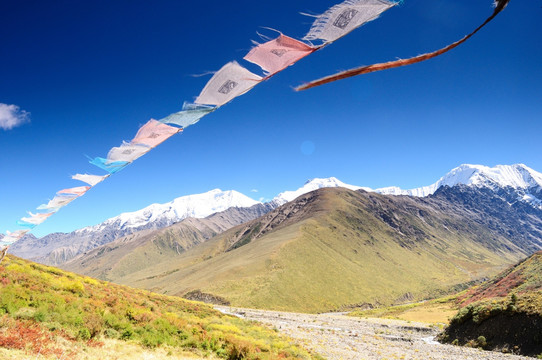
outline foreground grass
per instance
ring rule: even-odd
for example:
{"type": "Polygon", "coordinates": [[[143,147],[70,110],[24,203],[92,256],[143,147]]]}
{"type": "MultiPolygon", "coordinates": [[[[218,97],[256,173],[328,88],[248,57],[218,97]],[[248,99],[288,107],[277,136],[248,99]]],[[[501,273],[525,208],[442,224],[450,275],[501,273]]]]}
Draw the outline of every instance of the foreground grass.
{"type": "Polygon", "coordinates": [[[179,349],[166,346],[162,346],[159,348],[149,349],[132,342],[128,342],[120,340],[107,339],[103,339],[100,346],[89,346],[84,343],[73,343],[67,344],[63,343],[62,339],[58,339],[58,341],[55,345],[57,349],[62,350],[56,354],[45,355],[32,353],[24,350],[0,348],[0,359],[5,360],[36,360],[40,359],[57,360],[66,360],[70,359],[85,360],[156,360],[160,359],[175,360],[211,360],[220,358],[211,355],[205,358],[196,354],[179,349]]]}
{"type": "MultiPolygon", "coordinates": [[[[84,358],[84,354],[95,352],[102,355],[94,358],[108,359],[106,345],[111,341],[118,341],[144,349],[158,349],[172,356],[196,355],[232,359],[277,359],[312,358],[308,352],[294,345],[287,339],[279,337],[275,331],[244,320],[222,314],[204,304],[117,285],[77,275],[10,256],[5,258],[0,267],[0,348],[4,353],[8,349],[30,355],[48,356],[54,358],[84,358]]],[[[4,359],[9,355],[0,353],[4,359]]],[[[131,358],[122,355],[118,358],[131,358]]]]}

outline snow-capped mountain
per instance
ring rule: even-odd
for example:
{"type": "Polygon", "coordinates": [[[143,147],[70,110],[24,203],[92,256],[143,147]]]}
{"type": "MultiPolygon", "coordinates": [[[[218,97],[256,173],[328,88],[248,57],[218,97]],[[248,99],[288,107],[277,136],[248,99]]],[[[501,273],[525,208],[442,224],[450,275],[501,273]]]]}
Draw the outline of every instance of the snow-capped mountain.
{"type": "Polygon", "coordinates": [[[116,228],[125,230],[147,228],[152,224],[152,228],[164,227],[180,221],[189,217],[200,218],[204,218],[210,215],[227,209],[233,207],[250,207],[260,203],[236,191],[223,191],[219,189],[215,189],[205,193],[185,196],[177,198],[170,202],[162,204],[153,204],[134,212],[123,213],[115,217],[111,218],[100,224],[93,226],[83,228],[75,231],[76,234],[83,234],[91,232],[101,231],[114,225],[116,228]]]}
{"type": "Polygon", "coordinates": [[[477,165],[464,164],[453,169],[433,184],[415,189],[404,190],[398,187],[387,187],[375,189],[347,184],[334,177],[326,178],[316,178],[308,181],[300,188],[294,191],[284,191],[268,203],[274,207],[282,205],[304,194],[317,189],[327,187],[342,187],[354,190],[362,189],[366,191],[379,193],[387,195],[400,195],[424,197],[434,194],[438,189],[444,186],[452,187],[456,185],[461,185],[490,188],[494,190],[501,189],[511,189],[515,191],[519,200],[526,202],[536,207],[542,208],[542,174],[522,164],[508,165],[499,165],[492,167],[477,165]]]}
{"type": "Polygon", "coordinates": [[[256,205],[265,206],[260,203],[236,191],[223,191],[216,189],[205,193],[180,197],[170,202],[163,204],[154,204],[134,212],[124,213],[109,219],[100,224],[83,228],[70,233],[55,233],[47,235],[39,239],[26,236],[12,245],[10,251],[16,255],[50,264],[66,261],[80,253],[112,241],[122,236],[130,234],[140,230],[164,228],[188,217],[203,218],[233,207],[248,208],[256,205]],[[50,260],[51,254],[54,255],[55,260],[50,260]]]}
{"type": "Polygon", "coordinates": [[[164,228],[189,217],[203,218],[233,207],[244,208],[258,216],[309,192],[326,187],[342,187],[353,190],[361,189],[389,195],[403,195],[421,197],[432,195],[439,189],[445,186],[453,187],[458,185],[487,190],[511,204],[517,201],[531,206],[538,211],[542,210],[542,174],[522,164],[510,165],[501,165],[491,168],[486,166],[465,164],[455,168],[432,185],[408,190],[403,190],[397,187],[390,187],[373,190],[369,188],[347,184],[333,177],[327,178],[316,178],[308,181],[298,190],[281,192],[270,202],[263,204],[235,191],[222,191],[217,189],[201,194],[184,196],[164,204],[154,204],[134,212],[124,213],[109,219],[100,224],[83,228],[68,234],[62,233],[51,234],[39,239],[32,236],[27,236],[12,245],[11,252],[22,257],[52,264],[64,262],[81,253],[140,230],[164,228]]]}
{"type": "Polygon", "coordinates": [[[309,180],[300,188],[294,191],[285,191],[279,194],[274,198],[272,199],[270,203],[275,206],[279,206],[291,201],[300,196],[307,193],[321,188],[336,187],[341,187],[346,188],[352,190],[356,190],[363,189],[369,192],[371,189],[363,187],[352,185],[346,184],[334,177],[329,178],[316,178],[309,180]]]}
{"type": "Polygon", "coordinates": [[[498,165],[492,168],[488,166],[464,164],[449,172],[435,183],[431,185],[419,188],[407,190],[403,190],[397,187],[391,187],[376,189],[375,192],[392,195],[403,195],[423,197],[433,194],[438,189],[443,186],[448,186],[452,187],[459,184],[477,187],[486,187],[495,190],[499,188],[504,189],[514,189],[518,194],[519,200],[525,201],[536,207],[542,207],[542,174],[530,168],[523,164],[507,165],[498,165]]]}

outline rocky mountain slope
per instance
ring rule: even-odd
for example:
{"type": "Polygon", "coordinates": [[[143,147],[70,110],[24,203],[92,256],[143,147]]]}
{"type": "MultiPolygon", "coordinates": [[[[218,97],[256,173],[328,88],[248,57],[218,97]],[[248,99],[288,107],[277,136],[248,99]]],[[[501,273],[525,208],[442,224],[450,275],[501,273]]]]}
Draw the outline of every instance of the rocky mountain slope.
{"type": "Polygon", "coordinates": [[[454,204],[464,215],[473,219],[493,232],[508,238],[523,250],[530,254],[542,249],[542,208],[533,207],[530,203],[518,200],[516,190],[509,188],[474,187],[465,185],[456,185],[452,187],[446,186],[442,187],[426,199],[437,199],[443,204],[447,203],[454,204]]]}
{"type": "MultiPolygon", "coordinates": [[[[480,200],[484,205],[484,209],[476,209],[490,212],[499,222],[507,224],[506,228],[518,228],[526,221],[518,218],[517,210],[524,217],[532,217],[527,222],[540,217],[539,213],[542,209],[542,175],[522,164],[500,165],[493,168],[477,165],[462,165],[448,173],[433,185],[411,190],[403,190],[394,187],[390,188],[372,189],[346,184],[335,178],[313,179],[297,190],[282,192],[267,204],[261,204],[237,192],[214,190],[207,193],[182,197],[165,204],[154,204],[136,212],[123,214],[108,220],[101,224],[81,229],[68,234],[58,233],[50,234],[38,240],[30,234],[13,245],[10,251],[21,256],[48,264],[62,264],[80,254],[140,230],[165,228],[187,217],[201,218],[222,210],[233,207],[243,208],[253,206],[259,207],[264,211],[268,211],[311,191],[322,188],[339,187],[355,190],[361,189],[378,193],[426,197],[439,191],[444,188],[461,186],[488,195],[480,200]],[[491,209],[493,200],[500,204],[504,201],[510,205],[506,215],[500,216],[491,209]]],[[[518,236],[524,240],[525,249],[535,251],[539,246],[537,242],[539,227],[528,227],[518,236]],[[534,233],[534,237],[528,234],[534,233]]],[[[475,196],[474,200],[454,198],[453,201],[470,201],[472,206],[478,206],[479,199],[475,196]]],[[[494,227],[502,226],[495,223],[490,225],[494,227]]]]}
{"type": "Polygon", "coordinates": [[[432,185],[409,190],[403,190],[397,187],[380,188],[374,191],[384,194],[395,195],[403,195],[423,197],[433,194],[440,188],[445,186],[452,187],[456,185],[466,185],[470,187],[481,189],[486,188],[498,191],[506,189],[510,192],[514,192],[516,196],[513,201],[522,201],[527,203],[536,208],[542,209],[542,174],[530,168],[523,164],[507,165],[498,165],[492,168],[486,166],[478,165],[464,164],[452,170],[432,185]]]}
{"type": "MultiPolygon", "coordinates": [[[[239,306],[306,311],[324,311],[355,304],[389,304],[399,301],[409,292],[414,299],[421,299],[462,283],[494,274],[505,266],[530,253],[517,243],[514,234],[521,230],[488,226],[499,223],[499,219],[479,209],[468,210],[461,202],[450,202],[445,191],[428,198],[386,196],[380,194],[336,188],[318,190],[305,194],[257,219],[233,228],[168,260],[134,273],[112,278],[116,282],[176,295],[184,295],[196,290],[202,293],[209,293],[239,306]]],[[[524,236],[538,243],[539,228],[524,236]]],[[[535,229],[539,223],[528,223],[535,229]]]]}
{"type": "Polygon", "coordinates": [[[233,208],[214,214],[203,219],[187,218],[175,224],[163,229],[145,230],[130,234],[81,254],[60,266],[65,269],[105,280],[110,280],[127,275],[133,272],[142,270],[178,256],[187,250],[202,243],[214,236],[228,229],[263,215],[270,210],[263,205],[258,204],[248,208],[233,208]]]}

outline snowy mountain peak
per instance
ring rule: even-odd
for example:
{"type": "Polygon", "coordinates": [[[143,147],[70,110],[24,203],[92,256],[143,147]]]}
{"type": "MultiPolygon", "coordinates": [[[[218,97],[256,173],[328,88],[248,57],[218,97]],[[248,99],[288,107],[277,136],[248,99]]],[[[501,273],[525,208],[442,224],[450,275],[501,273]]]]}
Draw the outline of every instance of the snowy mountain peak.
{"type": "Polygon", "coordinates": [[[309,180],[305,182],[304,186],[294,191],[286,191],[279,194],[270,202],[274,205],[279,206],[293,200],[298,197],[309,192],[322,188],[335,187],[341,187],[346,188],[352,190],[364,189],[369,191],[371,189],[352,185],[346,184],[334,177],[328,178],[316,178],[309,180]]]}
{"type": "Polygon", "coordinates": [[[537,172],[523,164],[507,165],[498,165],[494,167],[490,167],[481,165],[464,164],[453,169],[435,183],[431,185],[419,188],[407,190],[403,190],[397,187],[391,187],[376,189],[375,191],[383,194],[416,196],[421,197],[431,195],[439,188],[443,186],[452,186],[460,184],[472,186],[496,188],[495,187],[505,188],[508,187],[515,189],[527,190],[533,188],[537,188],[542,190],[542,174],[537,172]]]}
{"type": "Polygon", "coordinates": [[[169,225],[182,220],[188,217],[203,218],[215,213],[225,210],[232,207],[249,207],[254,205],[260,203],[236,191],[231,190],[227,191],[223,191],[219,189],[215,189],[205,193],[190,195],[177,198],[170,202],[162,204],[152,204],[140,210],[121,214],[115,217],[109,219],[98,225],[84,228],[76,231],[82,233],[98,231],[113,225],[122,229],[132,229],[143,227],[149,224],[159,224],[159,226],[169,225]]]}

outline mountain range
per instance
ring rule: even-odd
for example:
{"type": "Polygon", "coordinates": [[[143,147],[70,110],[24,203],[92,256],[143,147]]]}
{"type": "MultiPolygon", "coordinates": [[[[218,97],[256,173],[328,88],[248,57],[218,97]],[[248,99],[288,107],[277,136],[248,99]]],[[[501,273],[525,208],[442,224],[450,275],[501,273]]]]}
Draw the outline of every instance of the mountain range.
{"type": "Polygon", "coordinates": [[[179,197],[170,202],[163,204],[153,204],[134,212],[124,213],[109,219],[100,224],[83,228],[70,233],[53,233],[38,239],[30,235],[15,243],[10,247],[10,252],[27,259],[51,265],[58,265],[85,251],[110,242],[123,236],[142,230],[163,228],[176,223],[186,218],[202,218],[234,207],[247,208],[254,206],[261,209],[267,209],[264,205],[236,191],[222,191],[218,188],[205,193],[179,197]]]}
{"type": "Polygon", "coordinates": [[[522,164],[514,165],[499,165],[493,168],[479,165],[462,165],[454,169],[433,184],[416,189],[404,190],[397,187],[389,187],[377,189],[346,184],[333,177],[324,179],[317,178],[308,181],[300,188],[294,191],[284,191],[267,203],[263,204],[235,191],[212,190],[206,193],[180,197],[166,204],[153,204],[138,211],[120,214],[97,225],[83,228],[70,233],[53,233],[38,239],[29,234],[13,245],[10,251],[19,256],[50,265],[57,265],[67,261],[81,253],[129,234],[146,229],[161,229],[189,217],[202,218],[232,207],[244,208],[258,205],[263,211],[268,211],[295,199],[299,196],[320,188],[331,187],[341,187],[353,190],[362,189],[366,191],[390,195],[403,195],[424,197],[432,194],[438,189],[444,186],[452,187],[460,184],[483,189],[499,190],[506,191],[510,201],[529,204],[536,209],[542,209],[542,175],[522,164]]]}
{"type": "Polygon", "coordinates": [[[234,191],[225,192],[214,190],[208,193],[179,198],[167,204],[155,204],[136,212],[122,214],[103,223],[67,234],[52,234],[40,239],[28,237],[11,247],[15,254],[103,279],[169,294],[245,306],[263,307],[287,310],[322,311],[360,304],[388,304],[407,299],[421,299],[496,273],[503,267],[542,249],[542,175],[523,164],[490,168],[477,165],[462,165],[444,176],[433,185],[411,190],[392,188],[373,189],[346,184],[335,178],[310,180],[298,190],[282,192],[268,203],[262,204],[234,191]]]}
{"type": "MultiPolygon", "coordinates": [[[[462,166],[440,180],[443,184],[433,193],[424,197],[408,196],[392,196],[345,184],[333,178],[312,180],[295,192],[283,192],[257,214],[253,213],[242,220],[200,235],[194,228],[213,218],[186,220],[168,228],[128,236],[79,255],[62,266],[70,270],[129,285],[196,299],[203,297],[222,303],[289,310],[322,311],[360,304],[381,304],[399,302],[403,299],[422,299],[494,274],[504,267],[542,248],[542,211],[527,193],[534,196],[540,194],[540,186],[530,181],[538,175],[533,171],[525,171],[523,164],[507,168],[501,167],[508,176],[501,179],[487,176],[483,167],[462,166]],[[510,182],[521,174],[526,175],[522,181],[510,182]],[[463,176],[470,171],[471,177],[463,176]]],[[[230,209],[219,214],[228,219],[230,209]]]]}

